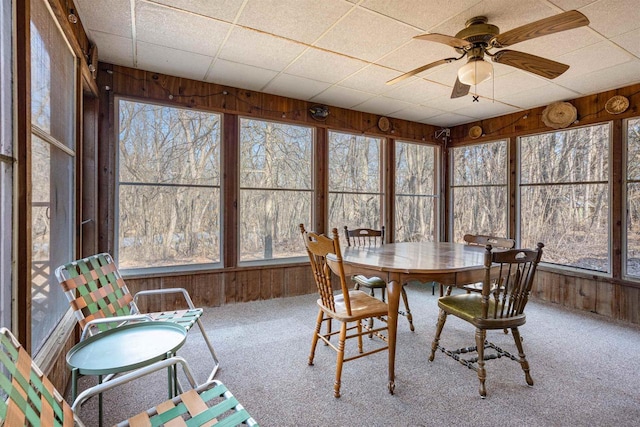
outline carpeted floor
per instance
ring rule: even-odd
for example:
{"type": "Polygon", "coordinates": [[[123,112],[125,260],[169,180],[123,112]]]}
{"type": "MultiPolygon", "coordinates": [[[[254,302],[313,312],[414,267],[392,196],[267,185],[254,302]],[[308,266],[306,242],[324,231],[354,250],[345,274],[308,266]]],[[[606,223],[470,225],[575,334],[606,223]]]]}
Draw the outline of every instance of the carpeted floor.
{"type": "MultiPolygon", "coordinates": [[[[527,306],[527,323],[520,329],[535,385],[528,388],[519,364],[505,359],[487,361],[487,399],[479,398],[477,374],[441,353],[430,363],[427,359],[437,316],[436,296],[431,296],[431,286],[407,286],[416,331],[411,333],[404,317],[400,317],[396,361],[396,386],[394,396],[387,392],[387,353],[383,352],[346,363],[343,370],[341,399],[334,398],[335,352],[319,343],[314,366],[308,366],[307,361],[316,314],[315,295],[223,306],[205,309],[204,321],[222,364],[216,378],[224,382],[262,426],[419,426],[442,425],[473,426],[636,426],[640,420],[640,328],[607,320],[595,314],[570,311],[554,305],[533,301],[527,306]]],[[[105,394],[105,425],[112,424],[166,399],[166,375],[163,371],[105,394]]],[[[198,380],[204,380],[210,369],[206,347],[196,328],[179,354],[187,359],[198,380]]],[[[466,323],[450,317],[443,332],[442,345],[453,348],[474,344],[474,330],[466,323]]],[[[96,399],[92,399],[81,409],[81,418],[89,425],[97,425],[96,399]]],[[[489,334],[489,339],[507,350],[514,350],[512,337],[497,331],[489,334]]],[[[94,378],[82,378],[81,389],[96,383],[94,378]]]]}

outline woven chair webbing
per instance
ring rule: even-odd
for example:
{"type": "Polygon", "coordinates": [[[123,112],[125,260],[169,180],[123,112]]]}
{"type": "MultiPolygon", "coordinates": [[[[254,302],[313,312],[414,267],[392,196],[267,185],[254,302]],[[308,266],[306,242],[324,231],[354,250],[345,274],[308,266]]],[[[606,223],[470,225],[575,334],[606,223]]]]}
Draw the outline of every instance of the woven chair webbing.
{"type": "MultiPolygon", "coordinates": [[[[79,321],[81,327],[85,326],[87,322],[97,319],[131,314],[130,304],[134,299],[126,287],[124,281],[117,273],[116,265],[112,262],[107,262],[103,256],[96,256],[88,259],[91,265],[84,260],[69,264],[65,268],[70,278],[60,283],[65,291],[73,291],[76,296],[75,300],[70,302],[71,307],[82,314],[83,319],[79,321]]],[[[101,329],[108,329],[110,326],[103,325],[101,329]]]]}
{"type": "Polygon", "coordinates": [[[173,426],[210,426],[215,424],[217,427],[234,426],[241,424],[251,417],[246,410],[242,409],[229,412],[240,404],[235,397],[226,397],[227,390],[226,386],[220,384],[199,393],[193,390],[181,394],[178,399],[166,401],[151,410],[137,415],[128,420],[131,427],[142,427],[162,425],[173,426]],[[206,403],[215,399],[220,402],[209,407],[206,403]]]}
{"type": "Polygon", "coordinates": [[[148,313],[154,320],[167,321],[179,324],[185,328],[188,331],[194,324],[203,314],[203,309],[201,308],[192,309],[171,311],[152,313],[148,313]]]}
{"type": "Polygon", "coordinates": [[[74,417],[71,408],[63,399],[48,379],[37,370],[33,369],[33,361],[23,347],[16,348],[7,336],[1,334],[2,351],[0,355],[1,363],[5,368],[0,375],[0,385],[4,393],[8,397],[7,401],[0,402],[0,419],[8,426],[61,426],[65,427],[74,425],[74,417]],[[11,380],[5,375],[11,375],[11,380]]]}

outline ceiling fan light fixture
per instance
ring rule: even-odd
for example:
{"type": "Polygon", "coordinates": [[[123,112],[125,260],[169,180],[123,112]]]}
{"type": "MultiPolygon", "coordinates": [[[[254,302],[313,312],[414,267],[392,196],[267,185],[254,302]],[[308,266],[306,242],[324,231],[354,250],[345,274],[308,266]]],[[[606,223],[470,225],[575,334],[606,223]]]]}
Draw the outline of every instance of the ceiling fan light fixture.
{"type": "Polygon", "coordinates": [[[479,84],[491,78],[493,73],[493,68],[492,64],[480,58],[472,58],[458,70],[458,78],[461,83],[471,86],[479,84]]]}

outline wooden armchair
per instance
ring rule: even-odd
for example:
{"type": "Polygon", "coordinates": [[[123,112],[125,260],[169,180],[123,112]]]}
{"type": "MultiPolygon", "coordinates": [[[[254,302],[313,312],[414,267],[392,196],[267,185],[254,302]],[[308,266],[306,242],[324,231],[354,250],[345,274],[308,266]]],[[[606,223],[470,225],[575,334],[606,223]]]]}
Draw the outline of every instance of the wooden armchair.
{"type": "Polygon", "coordinates": [[[202,308],[195,308],[188,292],[182,288],[171,288],[143,291],[132,295],[109,253],[102,253],[68,263],[57,268],[55,274],[73,310],[82,331],[82,338],[134,321],[166,321],[180,324],[189,332],[196,323],[213,359],[213,366],[207,381],[212,380],[219,367],[218,358],[200,319],[203,313],[202,308]],[[186,309],[147,313],[142,313],[136,304],[139,296],[159,295],[178,294],[184,298],[186,309]]]}
{"type": "Polygon", "coordinates": [[[386,317],[388,313],[388,304],[360,290],[349,290],[345,276],[337,228],[333,229],[332,238],[310,231],[306,231],[303,224],[299,224],[308,255],[320,298],[316,301],[319,308],[308,364],[313,365],[317,342],[321,340],[337,352],[336,369],[336,375],[334,385],[334,394],[336,398],[340,397],[341,376],[343,363],[368,355],[383,351],[388,350],[388,341],[383,332],[387,330],[386,317]],[[358,352],[352,355],[351,351],[345,357],[345,341],[356,337],[358,352]],[[333,319],[339,322],[341,326],[339,331],[333,332],[329,326],[326,333],[321,332],[323,322],[331,323],[333,319]],[[370,328],[364,319],[376,318],[382,321],[384,326],[377,328],[370,328]],[[340,284],[339,291],[335,295],[332,285],[332,272],[338,277],[340,284]],[[377,339],[367,340],[367,346],[371,346],[370,350],[364,351],[362,336],[370,333],[377,339]],[[339,333],[337,346],[330,342],[330,337],[339,333]]]}
{"type": "MultiPolygon", "coordinates": [[[[92,393],[84,393],[70,406],[7,328],[0,328],[0,394],[4,397],[0,402],[0,425],[9,426],[58,426],[65,427],[85,425],[78,416],[78,411],[82,403],[92,396],[117,387],[141,375],[142,370],[129,373],[106,382],[92,388],[92,393]]],[[[234,426],[242,424],[257,426],[256,422],[231,393],[220,381],[213,380],[152,408],[118,424],[118,426],[167,425],[209,425],[217,423],[222,426],[234,426]]],[[[179,363],[186,367],[186,362],[181,357],[174,357],[159,362],[144,369],[146,374],[165,368],[170,363],[179,363]]]]}
{"type": "MultiPolygon", "coordinates": [[[[348,246],[361,247],[373,247],[383,245],[384,241],[385,229],[383,225],[380,230],[362,228],[349,230],[347,226],[344,226],[344,233],[348,246]]],[[[351,278],[355,284],[354,289],[358,290],[362,286],[368,288],[371,296],[375,296],[375,289],[380,289],[382,302],[386,301],[385,293],[387,284],[384,280],[378,277],[368,277],[361,275],[356,275],[351,278]]],[[[402,299],[405,307],[405,311],[398,310],[398,313],[406,317],[409,323],[410,330],[414,332],[414,326],[412,320],[412,315],[409,307],[407,294],[404,285],[401,290],[402,299]]],[[[373,319],[370,319],[370,327],[373,327],[373,319]]]]}
{"type": "Polygon", "coordinates": [[[485,381],[486,377],[485,361],[503,357],[519,362],[524,373],[527,384],[532,386],[533,382],[525,355],[518,327],[525,324],[526,318],[524,311],[533,283],[535,272],[542,255],[543,244],[538,242],[536,250],[516,249],[494,252],[491,246],[487,244],[484,263],[485,274],[481,293],[475,292],[439,298],[438,303],[440,310],[435,337],[432,344],[429,360],[433,361],[437,349],[468,367],[476,371],[480,383],[479,392],[482,398],[486,397],[485,381]],[[448,350],[440,345],[440,336],[448,315],[453,315],[471,324],[476,328],[475,339],[475,346],[462,348],[457,350],[448,350]],[[518,353],[513,354],[486,340],[488,330],[507,329],[511,330],[518,353]],[[463,358],[464,354],[477,352],[477,357],[463,358]],[[485,348],[494,350],[485,353],[485,348]]]}

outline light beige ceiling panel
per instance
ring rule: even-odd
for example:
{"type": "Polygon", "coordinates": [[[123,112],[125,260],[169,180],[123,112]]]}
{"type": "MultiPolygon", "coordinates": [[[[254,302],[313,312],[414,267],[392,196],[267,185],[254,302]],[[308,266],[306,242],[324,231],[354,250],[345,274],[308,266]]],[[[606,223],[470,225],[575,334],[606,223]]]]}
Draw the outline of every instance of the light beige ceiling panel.
{"type": "Polygon", "coordinates": [[[278,73],[275,71],[219,59],[217,59],[209,70],[205,80],[213,83],[250,90],[257,91],[261,90],[265,85],[275,77],[278,73]]]}

